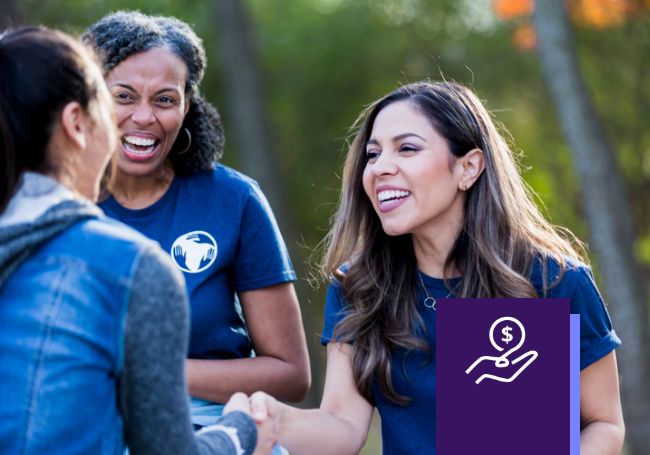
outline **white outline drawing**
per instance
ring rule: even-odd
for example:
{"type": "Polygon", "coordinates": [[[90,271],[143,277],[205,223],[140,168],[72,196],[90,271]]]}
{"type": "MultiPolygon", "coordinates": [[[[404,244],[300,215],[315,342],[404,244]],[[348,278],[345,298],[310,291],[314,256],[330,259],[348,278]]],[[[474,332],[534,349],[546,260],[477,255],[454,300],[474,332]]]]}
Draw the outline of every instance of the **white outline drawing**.
{"type": "Polygon", "coordinates": [[[210,267],[214,262],[217,256],[218,248],[217,243],[213,236],[204,231],[192,231],[178,237],[174,242],[170,250],[170,254],[176,266],[181,270],[188,273],[199,273],[210,267]],[[209,238],[213,244],[203,243],[197,243],[199,240],[199,235],[203,235],[209,238]],[[185,259],[185,267],[181,266],[177,260],[177,256],[185,259]],[[201,267],[200,265],[206,260],[210,262],[201,267]]]}
{"type": "Polygon", "coordinates": [[[505,349],[497,345],[494,339],[494,329],[499,323],[506,320],[511,321],[517,324],[521,331],[521,340],[517,345],[499,357],[487,356],[483,356],[476,360],[465,372],[468,374],[481,362],[485,360],[491,360],[495,362],[495,366],[499,368],[504,368],[508,366],[512,363],[513,365],[518,363],[526,357],[532,356],[511,378],[504,378],[488,374],[482,375],[476,382],[477,385],[485,378],[491,379],[502,382],[511,382],[538,357],[538,353],[532,350],[526,353],[511,362],[507,356],[519,349],[523,345],[525,338],[525,330],[522,324],[516,319],[512,317],[503,317],[496,320],[491,327],[489,335],[492,344],[499,352],[505,349]]]}

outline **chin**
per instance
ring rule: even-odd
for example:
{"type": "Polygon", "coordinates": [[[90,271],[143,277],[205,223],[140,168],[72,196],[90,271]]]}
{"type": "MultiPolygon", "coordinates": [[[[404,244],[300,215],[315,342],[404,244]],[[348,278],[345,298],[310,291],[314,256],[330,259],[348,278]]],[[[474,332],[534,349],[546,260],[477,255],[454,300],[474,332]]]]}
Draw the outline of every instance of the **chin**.
{"type": "Polygon", "coordinates": [[[406,229],[406,227],[402,225],[398,225],[395,223],[382,223],[382,228],[386,234],[393,237],[411,233],[410,230],[406,229]]]}
{"type": "Polygon", "coordinates": [[[145,176],[150,174],[158,167],[157,163],[153,162],[135,162],[128,159],[124,157],[119,157],[122,158],[118,160],[118,166],[121,172],[128,175],[135,176],[145,176]]]}

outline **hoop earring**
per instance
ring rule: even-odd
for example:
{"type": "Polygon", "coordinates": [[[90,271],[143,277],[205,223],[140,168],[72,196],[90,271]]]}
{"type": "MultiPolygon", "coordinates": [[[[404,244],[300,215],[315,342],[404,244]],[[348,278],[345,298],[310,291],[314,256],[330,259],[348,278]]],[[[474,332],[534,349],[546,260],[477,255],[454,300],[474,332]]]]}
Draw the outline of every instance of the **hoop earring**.
{"type": "Polygon", "coordinates": [[[465,184],[463,184],[462,190],[465,191],[467,191],[467,188],[465,184]]]}
{"type": "Polygon", "coordinates": [[[179,155],[186,153],[189,149],[191,145],[192,141],[191,135],[188,129],[187,128],[183,128],[187,135],[187,145],[184,149],[183,151],[177,152],[175,153],[179,155]]]}

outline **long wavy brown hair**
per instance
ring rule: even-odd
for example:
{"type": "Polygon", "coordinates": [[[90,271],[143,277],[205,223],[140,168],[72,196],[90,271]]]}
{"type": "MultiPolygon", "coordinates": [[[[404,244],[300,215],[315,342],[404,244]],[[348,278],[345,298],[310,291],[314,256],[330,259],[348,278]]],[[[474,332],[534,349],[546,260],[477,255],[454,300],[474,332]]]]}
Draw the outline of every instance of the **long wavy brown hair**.
{"type": "Polygon", "coordinates": [[[365,149],[378,113],[388,105],[397,102],[407,102],[429,119],[435,130],[445,138],[453,155],[460,158],[475,147],[483,151],[486,169],[466,193],[463,225],[445,264],[445,271],[458,270],[463,278],[454,290],[444,275],[450,293],[463,298],[533,298],[539,296],[530,281],[534,265],[541,262],[544,292],[559,281],[566,266],[566,256],[582,260],[586,258],[584,245],[567,230],[555,227],[545,220],[534,201],[532,191],[521,178],[516,158],[478,97],[469,89],[459,84],[420,82],[401,87],[365,109],[353,126],[356,136],[351,144],[344,167],[341,200],[330,231],[324,242],[326,250],[321,272],[326,279],[338,282],[348,315],[335,327],[334,339],[345,341],[354,340],[352,352],[353,374],[359,392],[371,402],[370,385],[376,373],[381,392],[393,402],[406,405],[410,400],[396,392],[392,383],[390,362],[392,353],[401,348],[431,352],[424,339],[425,328],[416,306],[417,287],[416,260],[411,235],[389,236],[383,231],[381,222],[363,188],[362,177],[367,161],[365,149]],[[551,283],[547,282],[547,263],[550,258],[560,265],[560,276],[551,283]]]}

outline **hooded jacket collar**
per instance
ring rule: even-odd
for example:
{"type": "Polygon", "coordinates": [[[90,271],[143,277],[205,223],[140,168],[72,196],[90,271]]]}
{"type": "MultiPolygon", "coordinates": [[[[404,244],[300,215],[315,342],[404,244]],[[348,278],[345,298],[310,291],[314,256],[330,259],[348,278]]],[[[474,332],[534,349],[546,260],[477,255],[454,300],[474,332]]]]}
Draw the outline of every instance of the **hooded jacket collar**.
{"type": "Polygon", "coordinates": [[[62,184],[48,177],[29,172],[23,175],[22,184],[13,197],[6,211],[0,217],[0,288],[18,268],[37,248],[79,221],[103,216],[103,212],[92,202],[76,195],[62,184]]]}

